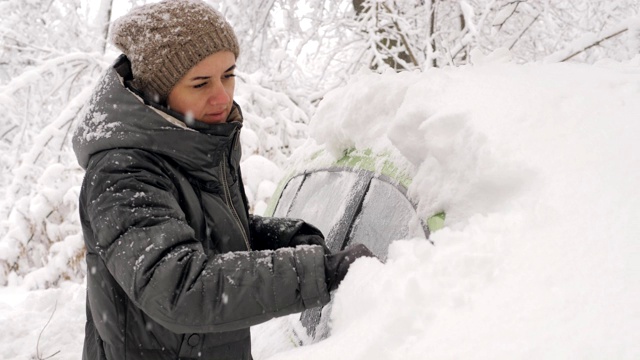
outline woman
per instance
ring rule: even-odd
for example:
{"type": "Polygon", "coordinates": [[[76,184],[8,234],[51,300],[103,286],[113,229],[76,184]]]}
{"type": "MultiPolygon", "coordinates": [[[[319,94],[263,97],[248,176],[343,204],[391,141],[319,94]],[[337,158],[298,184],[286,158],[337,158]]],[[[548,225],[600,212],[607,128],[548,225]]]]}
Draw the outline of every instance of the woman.
{"type": "Polygon", "coordinates": [[[80,213],[87,252],[87,319],[83,359],[251,359],[249,326],[274,318],[325,304],[356,258],[372,255],[365,246],[359,246],[334,254],[329,254],[320,231],[300,220],[267,218],[249,215],[239,167],[240,153],[239,137],[243,115],[233,99],[235,62],[239,54],[238,42],[231,27],[219,13],[204,3],[196,0],[168,0],[137,8],[113,24],[111,40],[123,53],[99,83],[73,139],[74,151],[86,173],[80,196],[80,213]]]}

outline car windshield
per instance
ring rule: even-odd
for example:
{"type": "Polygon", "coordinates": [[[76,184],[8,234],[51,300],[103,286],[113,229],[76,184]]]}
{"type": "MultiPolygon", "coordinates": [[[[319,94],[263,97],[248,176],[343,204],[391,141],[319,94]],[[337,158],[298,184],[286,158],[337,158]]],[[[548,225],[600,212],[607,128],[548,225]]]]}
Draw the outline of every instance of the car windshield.
{"type": "Polygon", "coordinates": [[[349,238],[349,243],[363,243],[379,258],[384,261],[387,256],[388,246],[392,240],[420,237],[425,239],[425,233],[420,220],[415,211],[413,206],[400,190],[389,183],[373,178],[363,201],[361,210],[353,223],[349,238]]]}
{"type": "MultiPolygon", "coordinates": [[[[327,245],[333,252],[341,250],[353,243],[364,243],[381,261],[386,259],[389,245],[393,240],[419,237],[427,239],[428,231],[416,213],[414,206],[407,198],[403,189],[386,177],[376,177],[373,173],[361,170],[355,171],[351,169],[328,169],[295,176],[287,184],[283,190],[274,212],[274,216],[280,217],[299,218],[318,227],[324,234],[327,245]]],[[[308,335],[317,340],[325,338],[329,330],[327,323],[331,307],[331,303],[323,309],[317,308],[304,311],[301,316],[302,325],[306,328],[308,335]]]]}
{"type": "Polygon", "coordinates": [[[333,251],[337,251],[352,243],[364,243],[381,259],[386,259],[388,246],[392,240],[417,237],[426,238],[427,233],[411,202],[407,199],[404,190],[386,178],[378,178],[368,171],[333,170],[321,170],[306,174],[299,175],[291,179],[284,189],[273,216],[303,219],[319,228],[327,239],[327,244],[333,251]]]}
{"type": "Polygon", "coordinates": [[[345,214],[347,202],[358,179],[355,173],[343,172],[317,172],[308,175],[294,200],[289,212],[289,216],[293,215],[313,224],[321,230],[324,234],[328,234],[331,230],[345,214]]]}

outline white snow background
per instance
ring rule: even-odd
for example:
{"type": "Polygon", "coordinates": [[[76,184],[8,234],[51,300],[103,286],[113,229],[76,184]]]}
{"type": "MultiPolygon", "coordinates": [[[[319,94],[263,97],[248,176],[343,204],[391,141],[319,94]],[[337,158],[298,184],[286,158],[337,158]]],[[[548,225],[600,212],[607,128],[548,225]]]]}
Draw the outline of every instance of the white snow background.
{"type": "MultiPolygon", "coordinates": [[[[295,322],[295,316],[276,319],[252,329],[255,360],[320,359],[640,359],[640,204],[640,56],[626,63],[602,62],[592,65],[534,63],[518,66],[496,53],[483,59],[476,53],[475,65],[407,73],[361,74],[325,97],[310,125],[312,139],[293,156],[294,162],[319,143],[336,154],[349,147],[390,149],[394,155],[408,158],[415,177],[409,192],[418,199],[422,216],[444,209],[447,213],[447,227],[431,235],[435,244],[404,238],[392,244],[386,265],[369,258],[357,261],[335,295],[331,324],[332,337],[312,345],[295,348],[286,329],[295,322]]],[[[85,287],[69,281],[54,289],[28,291],[18,286],[0,288],[0,359],[80,359],[83,342],[85,287]]]]}

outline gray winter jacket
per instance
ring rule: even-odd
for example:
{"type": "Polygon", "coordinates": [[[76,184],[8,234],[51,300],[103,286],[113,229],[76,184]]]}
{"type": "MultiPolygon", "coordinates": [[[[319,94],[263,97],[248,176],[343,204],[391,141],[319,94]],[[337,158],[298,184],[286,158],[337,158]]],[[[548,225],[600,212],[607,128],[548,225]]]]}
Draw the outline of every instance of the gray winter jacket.
{"type": "Polygon", "coordinates": [[[296,234],[320,234],[315,228],[297,220],[262,218],[248,215],[239,166],[240,157],[239,134],[242,126],[240,109],[236,106],[233,112],[234,121],[215,125],[202,125],[198,131],[185,126],[178,116],[171,116],[146,104],[122,83],[130,78],[129,62],[122,56],[102,79],[74,136],[73,144],[77,159],[86,172],[80,196],[80,215],[86,245],[87,279],[87,316],[84,359],[251,359],[249,326],[271,319],[326,304],[329,300],[324,274],[323,249],[318,246],[286,247],[296,234]]]}

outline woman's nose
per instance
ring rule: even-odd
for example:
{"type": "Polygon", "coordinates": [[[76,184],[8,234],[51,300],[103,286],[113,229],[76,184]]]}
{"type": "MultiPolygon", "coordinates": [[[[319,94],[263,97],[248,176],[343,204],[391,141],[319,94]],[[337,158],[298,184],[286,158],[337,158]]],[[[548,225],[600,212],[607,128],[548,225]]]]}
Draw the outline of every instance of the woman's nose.
{"type": "Polygon", "coordinates": [[[225,88],[222,83],[218,81],[214,83],[211,89],[208,99],[209,104],[213,105],[226,104],[231,100],[225,88]]]}

